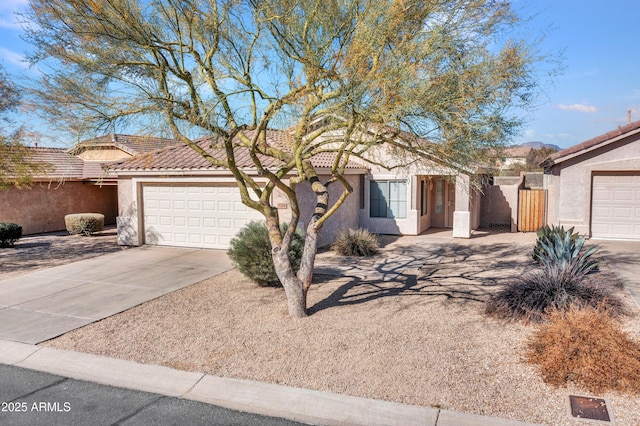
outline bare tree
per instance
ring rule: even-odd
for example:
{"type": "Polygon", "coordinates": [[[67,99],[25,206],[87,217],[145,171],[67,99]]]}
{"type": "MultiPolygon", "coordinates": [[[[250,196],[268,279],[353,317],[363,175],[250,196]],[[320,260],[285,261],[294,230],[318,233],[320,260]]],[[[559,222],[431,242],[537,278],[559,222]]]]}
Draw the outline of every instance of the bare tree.
{"type": "Polygon", "coordinates": [[[0,64],[0,189],[29,186],[32,182],[33,175],[46,172],[48,165],[39,162],[33,158],[31,150],[23,144],[26,132],[23,128],[18,128],[12,131],[5,127],[12,122],[7,114],[19,108],[21,102],[19,90],[0,64]]]}
{"type": "Polygon", "coordinates": [[[227,168],[235,176],[244,204],[264,214],[268,226],[276,271],[284,287],[291,317],[306,317],[306,297],[312,278],[318,235],[326,220],[338,209],[352,190],[343,173],[349,158],[365,158],[372,147],[387,146],[398,155],[409,154],[440,161],[453,167],[480,161],[487,150],[504,142],[516,132],[521,122],[513,113],[513,107],[531,107],[537,92],[540,59],[529,43],[509,37],[518,20],[507,1],[483,0],[150,0],[32,0],[28,20],[34,23],[28,37],[35,49],[30,59],[50,66],[36,90],[43,112],[79,134],[106,128],[118,122],[146,128],[161,125],[216,166],[227,168]],[[307,220],[305,248],[300,271],[293,273],[287,254],[300,214],[295,185],[309,181],[316,198],[315,212],[307,220]],[[287,196],[292,214],[289,230],[281,235],[277,209],[269,202],[276,188],[287,196]],[[203,134],[215,135],[227,155],[223,160],[215,158],[192,141],[203,134]],[[291,134],[290,147],[268,145],[266,135],[269,128],[288,128],[291,134]],[[330,179],[321,180],[310,159],[328,153],[333,157],[330,179]],[[248,153],[265,181],[258,181],[236,166],[236,155],[248,153]],[[342,194],[334,204],[329,203],[328,186],[340,185],[342,194]],[[278,159],[277,167],[264,168],[264,159],[278,159]]]}

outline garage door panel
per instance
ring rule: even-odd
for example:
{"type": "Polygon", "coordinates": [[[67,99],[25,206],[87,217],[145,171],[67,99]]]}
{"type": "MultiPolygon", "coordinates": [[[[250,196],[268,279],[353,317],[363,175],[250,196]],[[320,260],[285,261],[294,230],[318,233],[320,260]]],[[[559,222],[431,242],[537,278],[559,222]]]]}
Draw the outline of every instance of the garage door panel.
{"type": "Polygon", "coordinates": [[[593,196],[593,200],[596,201],[607,201],[611,200],[612,196],[612,194],[610,189],[602,189],[596,190],[594,187],[593,196]]]}
{"type": "Polygon", "coordinates": [[[633,200],[633,191],[629,190],[615,190],[614,193],[614,201],[628,201],[633,200]]]}
{"type": "Polygon", "coordinates": [[[207,186],[168,186],[143,186],[143,205],[146,242],[150,244],[227,249],[230,241],[242,227],[252,220],[264,220],[260,214],[242,204],[237,187],[207,186]]]}
{"type": "Polygon", "coordinates": [[[613,176],[613,183],[616,185],[631,185],[635,184],[636,176],[630,175],[619,175],[617,176],[613,176]]]}
{"type": "Polygon", "coordinates": [[[593,178],[591,232],[592,236],[596,238],[629,239],[640,239],[640,174],[621,174],[619,175],[595,175],[593,178]]]}
{"type": "Polygon", "coordinates": [[[627,219],[631,220],[633,219],[633,215],[632,213],[633,209],[631,207],[625,208],[618,207],[613,209],[613,215],[614,219],[627,219]]]}

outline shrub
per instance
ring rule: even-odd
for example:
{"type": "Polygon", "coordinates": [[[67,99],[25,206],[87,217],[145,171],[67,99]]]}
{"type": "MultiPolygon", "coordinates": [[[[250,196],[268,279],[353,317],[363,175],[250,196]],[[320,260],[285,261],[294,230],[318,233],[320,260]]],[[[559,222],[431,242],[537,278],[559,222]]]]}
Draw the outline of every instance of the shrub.
{"type": "Polygon", "coordinates": [[[558,265],[549,265],[516,278],[503,289],[489,298],[486,307],[486,313],[505,319],[514,320],[523,320],[527,322],[541,322],[550,310],[566,310],[573,305],[594,307],[604,305],[615,313],[624,313],[624,306],[621,300],[613,294],[614,288],[608,283],[600,283],[593,279],[585,279],[584,275],[576,273],[572,268],[564,268],[558,265]]]}
{"type": "Polygon", "coordinates": [[[13,247],[18,240],[22,237],[22,227],[14,223],[0,223],[0,247],[5,248],[9,247],[13,247]]]}
{"type": "MultiPolygon", "coordinates": [[[[276,274],[271,253],[271,245],[266,224],[262,222],[252,221],[246,226],[231,240],[228,254],[234,265],[241,273],[262,286],[282,286],[276,274]]],[[[304,235],[297,229],[290,245],[289,257],[294,273],[299,270],[304,246],[304,235]]],[[[281,233],[286,232],[289,224],[281,224],[281,233]]]]}
{"type": "Polygon", "coordinates": [[[335,241],[332,246],[332,250],[343,256],[370,256],[377,253],[379,250],[377,236],[364,229],[346,229],[339,233],[335,241]]]}
{"type": "Polygon", "coordinates": [[[555,386],[564,386],[570,382],[586,387],[591,392],[600,393],[612,390],[623,392],[640,392],[640,344],[628,338],[604,308],[583,308],[573,307],[567,311],[552,311],[549,316],[549,323],[542,325],[529,341],[526,356],[527,361],[540,367],[544,381],[555,386]]]}
{"type": "Polygon", "coordinates": [[[554,234],[548,239],[537,240],[541,251],[537,260],[544,266],[548,268],[553,266],[557,266],[563,269],[568,269],[578,275],[585,275],[598,267],[598,262],[592,258],[598,249],[597,245],[583,251],[583,247],[586,240],[583,236],[574,237],[568,232],[563,234],[559,233],[554,234]]]}
{"type": "Polygon", "coordinates": [[[546,225],[537,231],[537,240],[533,252],[533,259],[540,263],[542,258],[547,257],[546,250],[542,243],[553,244],[557,235],[561,240],[565,240],[566,236],[569,236],[570,241],[574,241],[579,237],[579,233],[574,233],[574,226],[567,230],[566,230],[561,226],[556,227],[555,225],[546,225]]]}
{"type": "Polygon", "coordinates": [[[70,214],[65,216],[65,223],[66,229],[71,235],[78,234],[83,234],[87,236],[100,231],[104,230],[104,215],[97,213],[81,213],[79,214],[70,214]]]}

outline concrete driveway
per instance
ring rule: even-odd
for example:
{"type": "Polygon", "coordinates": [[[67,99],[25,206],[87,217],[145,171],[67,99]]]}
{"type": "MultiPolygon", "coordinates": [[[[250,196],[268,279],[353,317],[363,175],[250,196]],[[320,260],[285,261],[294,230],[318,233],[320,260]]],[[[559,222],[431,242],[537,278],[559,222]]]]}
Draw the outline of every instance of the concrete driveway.
{"type": "Polygon", "coordinates": [[[168,293],[203,280],[233,268],[224,250],[210,250],[145,246],[45,269],[0,281],[0,339],[33,344],[48,340],[72,330],[102,319],[168,293]]]}
{"type": "Polygon", "coordinates": [[[640,308],[640,241],[633,241],[593,240],[594,243],[600,246],[600,253],[613,271],[623,282],[625,288],[640,308]]]}

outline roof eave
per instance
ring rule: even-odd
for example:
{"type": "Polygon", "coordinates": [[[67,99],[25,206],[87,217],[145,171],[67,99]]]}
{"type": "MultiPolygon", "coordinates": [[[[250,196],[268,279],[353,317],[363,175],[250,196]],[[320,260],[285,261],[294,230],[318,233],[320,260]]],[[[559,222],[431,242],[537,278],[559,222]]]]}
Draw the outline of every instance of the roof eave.
{"type": "MultiPolygon", "coordinates": [[[[621,140],[640,133],[640,127],[621,134],[609,139],[605,140],[600,143],[592,145],[556,158],[553,155],[544,160],[540,165],[546,168],[553,167],[553,166],[580,156],[621,140]]],[[[562,150],[558,153],[561,154],[562,150]]],[[[584,143],[578,145],[583,145],[584,143]]]]}

